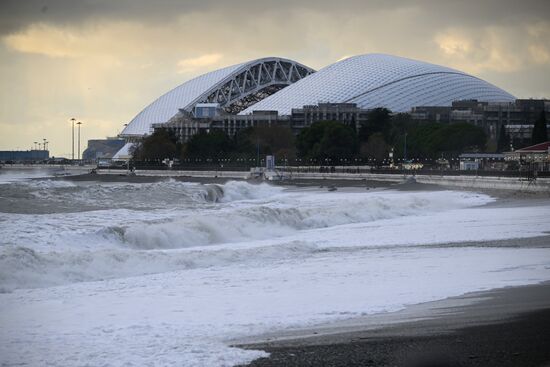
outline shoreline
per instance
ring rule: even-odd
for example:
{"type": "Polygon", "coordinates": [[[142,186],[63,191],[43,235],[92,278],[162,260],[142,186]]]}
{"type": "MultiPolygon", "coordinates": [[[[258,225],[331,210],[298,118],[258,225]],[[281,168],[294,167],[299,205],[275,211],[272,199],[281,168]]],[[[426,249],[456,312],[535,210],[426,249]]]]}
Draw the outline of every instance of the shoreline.
{"type": "Polygon", "coordinates": [[[550,282],[502,288],[468,293],[460,296],[409,306],[400,311],[367,316],[318,327],[288,332],[262,336],[234,342],[235,347],[267,351],[271,356],[253,361],[247,366],[313,366],[317,365],[336,366],[362,365],[367,366],[532,366],[550,365],[550,351],[546,345],[550,337],[550,282]]]}
{"type": "MultiPolygon", "coordinates": [[[[518,177],[455,175],[448,176],[436,173],[428,175],[421,174],[417,175],[412,170],[410,174],[390,173],[311,173],[299,172],[291,173],[291,178],[283,180],[289,182],[306,180],[304,181],[375,181],[391,183],[399,183],[413,180],[419,183],[472,189],[517,190],[525,192],[538,192],[550,195],[550,178],[539,178],[535,180],[528,180],[518,177]]],[[[248,176],[249,171],[178,171],[136,170],[135,175],[140,176],[170,177],[174,178],[178,177],[244,179],[248,176]]],[[[118,170],[103,169],[98,171],[98,175],[118,175],[125,173],[118,170]]]]}
{"type": "Polygon", "coordinates": [[[327,178],[297,179],[278,181],[270,181],[229,177],[199,176],[168,176],[140,175],[130,176],[123,174],[83,174],[70,176],[52,177],[48,179],[82,182],[87,181],[113,183],[121,182],[128,183],[152,183],[170,180],[204,184],[224,184],[230,181],[244,181],[253,184],[265,183],[278,186],[303,188],[308,187],[314,187],[327,190],[330,185],[338,189],[348,188],[369,189],[390,189],[402,191],[438,191],[445,190],[477,192],[486,194],[499,199],[498,201],[510,202],[528,199],[539,200],[543,198],[550,198],[550,191],[531,191],[491,188],[458,186],[419,182],[415,180],[407,180],[403,178],[399,182],[360,178],[350,179],[327,178]]]}
{"type": "MultiPolygon", "coordinates": [[[[477,190],[500,190],[512,192],[517,191],[544,194],[550,196],[550,177],[540,177],[535,180],[530,180],[521,177],[462,175],[446,175],[435,172],[431,174],[417,174],[413,171],[407,174],[397,173],[339,173],[296,172],[290,173],[291,178],[280,181],[272,181],[266,180],[266,182],[278,182],[323,181],[338,182],[347,181],[358,182],[367,181],[384,182],[389,184],[406,182],[412,180],[419,183],[439,186],[477,190]]],[[[214,170],[210,171],[178,170],[136,170],[134,176],[128,176],[126,170],[116,169],[98,169],[94,166],[54,166],[20,165],[16,166],[6,167],[6,171],[24,170],[50,170],[55,169],[78,174],[84,177],[102,176],[98,180],[104,181],[116,180],[125,181],[124,177],[141,182],[140,180],[184,179],[192,182],[196,180],[239,180],[258,181],[248,178],[250,171],[244,171],[214,170]],[[89,174],[92,168],[97,170],[97,174],[89,174]]]]}

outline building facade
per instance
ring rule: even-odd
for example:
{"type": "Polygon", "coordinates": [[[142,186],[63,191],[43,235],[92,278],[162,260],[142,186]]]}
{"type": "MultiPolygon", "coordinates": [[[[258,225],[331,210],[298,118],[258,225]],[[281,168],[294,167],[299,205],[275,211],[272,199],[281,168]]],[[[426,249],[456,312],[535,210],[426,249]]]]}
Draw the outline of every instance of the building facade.
{"type": "MultiPolygon", "coordinates": [[[[163,128],[171,130],[184,142],[197,133],[214,129],[219,129],[223,131],[229,136],[233,136],[240,130],[252,127],[276,125],[290,127],[296,135],[302,129],[320,121],[337,121],[353,128],[358,131],[362,124],[367,123],[370,110],[358,107],[356,103],[320,103],[316,105],[308,105],[292,109],[290,115],[281,115],[276,111],[266,111],[256,110],[247,115],[233,114],[227,114],[216,104],[209,104],[197,105],[195,111],[189,112],[181,109],[178,114],[165,123],[153,124],[153,129],[163,128]]],[[[475,100],[454,101],[450,107],[438,106],[424,106],[414,107],[410,112],[411,119],[422,122],[435,122],[447,124],[456,123],[468,123],[482,128],[490,139],[496,141],[502,127],[510,137],[512,148],[520,148],[530,144],[533,127],[535,121],[543,110],[550,116],[550,100],[519,100],[509,103],[496,103],[482,102],[475,100]]],[[[547,125],[550,131],[550,124],[547,125]]]]}
{"type": "Polygon", "coordinates": [[[0,151],[0,162],[6,163],[7,162],[22,162],[43,161],[49,159],[49,150],[28,150],[26,151],[0,151]]]}
{"type": "Polygon", "coordinates": [[[366,122],[367,120],[369,110],[358,107],[356,103],[320,103],[316,105],[307,105],[300,108],[292,108],[290,117],[292,128],[297,131],[314,123],[320,121],[337,121],[358,130],[362,124],[366,122]]]}
{"type": "Polygon", "coordinates": [[[471,123],[484,129],[490,139],[496,141],[502,127],[504,127],[511,140],[513,147],[523,147],[530,144],[533,127],[535,122],[539,117],[542,111],[546,111],[546,115],[550,117],[550,100],[542,99],[518,99],[513,102],[483,102],[476,100],[468,100],[454,101],[450,107],[434,106],[424,106],[414,107],[410,113],[414,120],[426,122],[456,123],[461,122],[471,123]]]}
{"type": "Polygon", "coordinates": [[[84,160],[94,160],[102,158],[112,158],[125,144],[125,140],[114,137],[110,137],[105,139],[96,139],[88,140],[88,144],[87,149],[85,149],[82,155],[84,160]]]}

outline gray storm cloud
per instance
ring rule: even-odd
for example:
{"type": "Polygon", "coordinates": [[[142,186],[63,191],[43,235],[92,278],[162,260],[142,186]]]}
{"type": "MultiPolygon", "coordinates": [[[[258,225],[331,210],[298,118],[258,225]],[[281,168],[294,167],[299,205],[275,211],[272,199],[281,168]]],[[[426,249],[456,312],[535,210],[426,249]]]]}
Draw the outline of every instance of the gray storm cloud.
{"type": "Polygon", "coordinates": [[[197,1],[159,0],[155,1],[141,0],[25,0],[5,0],[0,3],[0,32],[7,33],[15,31],[37,22],[72,25],[101,20],[131,20],[152,23],[170,22],[174,18],[191,13],[221,12],[230,15],[239,14],[237,21],[260,14],[273,13],[284,13],[316,11],[321,12],[329,12],[336,16],[347,15],[356,15],[362,12],[376,13],[382,11],[405,9],[416,9],[417,16],[425,17],[429,22],[418,23],[417,27],[427,27],[435,25],[451,25],[474,26],[494,24],[515,24],[537,19],[545,19],[550,9],[550,3],[545,0],[529,0],[525,1],[503,0],[468,1],[440,0],[427,0],[411,2],[406,1],[378,0],[372,1],[350,0],[339,1],[327,0],[280,0],[276,1],[260,0],[243,0],[225,1],[205,0],[197,1]]]}
{"type": "Polygon", "coordinates": [[[509,0],[463,1],[426,0],[422,1],[294,0],[177,1],[113,0],[2,0],[0,4],[0,143],[0,149],[25,147],[38,138],[47,137],[55,154],[62,155],[70,151],[70,132],[67,128],[67,119],[75,115],[85,121],[84,137],[99,137],[116,134],[122,125],[158,96],[196,75],[221,67],[260,57],[271,56],[287,57],[318,69],[346,56],[367,53],[388,53],[448,66],[474,74],[520,97],[550,97],[550,6],[548,1],[513,1],[509,0]]]}

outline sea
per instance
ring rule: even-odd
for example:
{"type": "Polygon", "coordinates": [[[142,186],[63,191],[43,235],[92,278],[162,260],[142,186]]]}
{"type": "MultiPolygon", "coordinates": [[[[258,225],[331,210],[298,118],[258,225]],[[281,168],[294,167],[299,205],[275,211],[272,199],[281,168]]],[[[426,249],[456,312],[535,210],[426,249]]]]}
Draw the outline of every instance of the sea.
{"type": "Polygon", "coordinates": [[[0,366],[236,366],[269,355],[265,351],[243,349],[233,346],[239,339],[253,340],[255,336],[332,324],[378,313],[391,313],[412,305],[490,289],[550,281],[550,249],[525,245],[525,240],[550,234],[550,200],[506,200],[484,193],[396,185],[382,188],[342,187],[332,192],[316,183],[300,186],[230,181],[220,185],[168,179],[150,183],[79,181],[55,178],[50,170],[3,170],[0,174],[0,366]]]}

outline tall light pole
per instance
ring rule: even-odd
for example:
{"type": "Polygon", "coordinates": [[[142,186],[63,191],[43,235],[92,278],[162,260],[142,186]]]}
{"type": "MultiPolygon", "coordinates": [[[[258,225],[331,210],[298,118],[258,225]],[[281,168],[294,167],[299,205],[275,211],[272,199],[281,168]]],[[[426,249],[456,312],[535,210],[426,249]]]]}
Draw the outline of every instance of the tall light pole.
{"type": "Polygon", "coordinates": [[[44,137],[43,139],[43,150],[46,150],[46,145],[47,141],[44,137]]]}
{"type": "Polygon", "coordinates": [[[37,150],[37,143],[39,143],[35,141],[34,144],[34,150],[37,150]]]}
{"type": "Polygon", "coordinates": [[[404,158],[406,164],[407,156],[407,131],[404,136],[404,158]]]}
{"type": "Polygon", "coordinates": [[[72,118],[70,119],[72,123],[72,159],[74,162],[74,124],[76,120],[75,118],[72,118]]]}
{"type": "Polygon", "coordinates": [[[78,128],[78,160],[80,161],[81,148],[80,147],[80,129],[82,122],[78,121],[80,122],[77,122],[78,128]]]}

